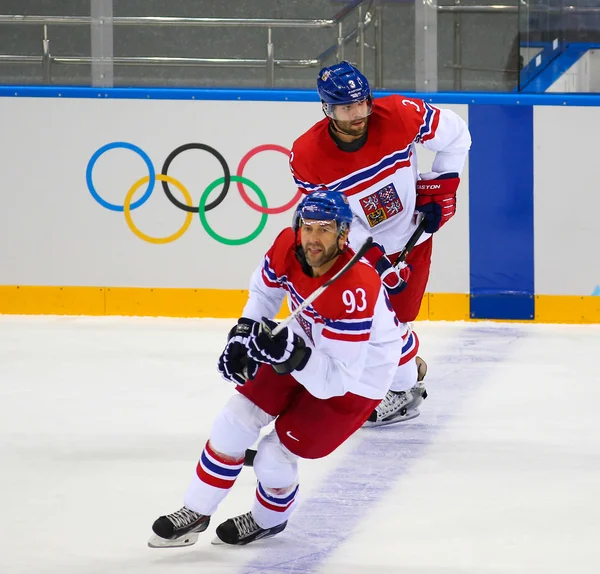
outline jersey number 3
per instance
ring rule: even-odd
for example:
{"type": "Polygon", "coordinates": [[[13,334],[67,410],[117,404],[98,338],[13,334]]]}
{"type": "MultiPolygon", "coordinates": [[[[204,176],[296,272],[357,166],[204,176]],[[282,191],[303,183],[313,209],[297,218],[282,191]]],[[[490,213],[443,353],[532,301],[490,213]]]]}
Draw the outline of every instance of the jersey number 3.
{"type": "Polygon", "coordinates": [[[346,313],[350,314],[356,311],[363,311],[367,308],[366,294],[365,290],[361,288],[357,288],[355,292],[348,290],[343,291],[342,295],[342,299],[344,304],[347,308],[346,313]]]}

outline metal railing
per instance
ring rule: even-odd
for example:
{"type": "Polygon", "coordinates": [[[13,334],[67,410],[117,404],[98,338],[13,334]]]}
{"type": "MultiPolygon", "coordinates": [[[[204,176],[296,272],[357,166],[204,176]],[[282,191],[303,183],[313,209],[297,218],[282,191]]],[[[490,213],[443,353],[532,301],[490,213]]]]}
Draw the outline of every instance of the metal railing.
{"type": "Polygon", "coordinates": [[[517,12],[521,9],[525,9],[531,13],[543,12],[541,13],[552,13],[575,14],[600,13],[600,7],[581,7],[572,5],[559,7],[557,6],[549,6],[545,7],[537,4],[530,6],[528,2],[524,0],[518,0],[517,5],[504,5],[500,4],[494,5],[462,5],[458,3],[454,5],[440,5],[434,0],[421,0],[439,12],[491,13],[503,13],[517,12]]]}
{"type": "MultiPolygon", "coordinates": [[[[313,68],[321,66],[326,58],[334,54],[339,62],[344,59],[345,45],[354,40],[358,47],[358,67],[364,69],[365,57],[365,30],[373,25],[375,38],[373,49],[375,56],[375,88],[381,87],[383,74],[380,0],[357,0],[338,12],[330,19],[281,19],[162,17],[157,16],[143,17],[110,17],[110,26],[209,27],[230,27],[263,28],[267,30],[266,58],[216,58],[137,56],[125,56],[111,57],[112,64],[128,66],[162,66],[266,68],[265,86],[272,87],[275,83],[275,68],[313,68]],[[336,42],[315,58],[307,59],[276,59],[272,31],[277,28],[337,29],[336,42]],[[356,11],[356,25],[346,32],[344,20],[356,11]]],[[[41,56],[0,54],[0,63],[25,64],[41,64],[43,81],[46,85],[52,83],[52,67],[56,64],[93,64],[95,57],[71,56],[51,56],[48,26],[56,25],[78,25],[109,24],[101,19],[82,16],[0,15],[0,25],[43,25],[42,52],[41,56]]]]}
{"type": "Polygon", "coordinates": [[[463,65],[462,50],[462,23],[461,14],[487,14],[516,13],[524,11],[530,14],[542,13],[547,14],[600,14],[600,6],[583,7],[571,5],[565,6],[544,6],[537,4],[530,5],[529,0],[516,0],[516,4],[463,5],[460,0],[454,0],[454,5],[441,5],[435,0],[421,0],[431,9],[439,13],[450,13],[454,14],[453,23],[453,51],[451,63],[444,66],[454,70],[453,86],[456,91],[462,90],[462,71],[466,70],[493,73],[519,73],[519,68],[509,69],[487,68],[463,65]]]}
{"type": "MultiPolygon", "coordinates": [[[[338,61],[344,59],[345,47],[353,41],[357,47],[357,65],[363,70],[365,62],[365,48],[373,49],[375,60],[374,88],[383,88],[382,25],[381,0],[355,0],[337,13],[330,19],[279,19],[164,17],[159,16],[137,17],[110,17],[110,26],[179,27],[229,27],[262,28],[267,30],[266,58],[216,58],[137,56],[118,56],[109,58],[112,64],[123,66],[156,66],[258,68],[265,68],[265,86],[270,87],[275,85],[275,68],[314,68],[322,66],[326,59],[334,55],[338,61]],[[337,37],[334,43],[315,58],[293,59],[276,58],[272,32],[275,28],[316,29],[336,29],[337,37]],[[370,27],[374,27],[374,43],[369,47],[365,41],[365,32],[370,27]],[[355,12],[355,24],[348,30],[344,20],[355,12]]],[[[474,13],[487,13],[491,14],[516,13],[520,10],[536,13],[591,14],[600,12],[600,7],[580,7],[571,5],[559,7],[529,5],[528,0],[517,0],[516,4],[462,5],[460,0],[454,0],[454,5],[440,5],[437,0],[416,0],[437,13],[454,13],[454,45],[451,63],[445,66],[454,69],[454,89],[460,90],[462,86],[462,69],[468,69],[492,72],[505,72],[510,70],[468,67],[462,65],[462,31],[461,14],[474,13]]],[[[50,49],[49,26],[60,25],[100,25],[109,24],[101,19],[83,16],[0,15],[0,25],[43,25],[42,49],[41,56],[5,54],[0,54],[0,64],[41,64],[43,82],[49,85],[52,81],[52,69],[54,65],[88,65],[94,63],[94,57],[70,56],[52,56],[50,49]]]]}

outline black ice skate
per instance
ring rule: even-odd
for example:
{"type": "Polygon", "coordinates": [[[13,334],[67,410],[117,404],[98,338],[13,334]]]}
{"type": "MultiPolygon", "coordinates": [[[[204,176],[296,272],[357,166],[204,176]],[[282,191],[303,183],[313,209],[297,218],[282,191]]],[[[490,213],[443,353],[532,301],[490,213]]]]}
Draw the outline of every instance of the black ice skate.
{"type": "Polygon", "coordinates": [[[203,515],[183,507],[177,512],[164,516],[159,517],[154,523],[152,527],[154,534],[148,542],[148,546],[155,548],[188,546],[193,544],[197,541],[199,533],[207,529],[210,521],[210,516],[203,515]]]}
{"type": "Polygon", "coordinates": [[[245,545],[257,540],[271,537],[283,531],[287,525],[287,521],[272,528],[264,529],[259,526],[254,519],[251,512],[229,519],[218,526],[216,532],[218,539],[214,540],[212,544],[218,544],[245,545]]]}
{"type": "Polygon", "coordinates": [[[419,416],[420,412],[417,407],[427,398],[427,392],[424,386],[423,380],[427,371],[427,365],[420,357],[416,357],[418,376],[416,385],[407,391],[388,391],[384,398],[371,414],[363,426],[366,427],[374,427],[387,425],[411,420],[419,416]]]}

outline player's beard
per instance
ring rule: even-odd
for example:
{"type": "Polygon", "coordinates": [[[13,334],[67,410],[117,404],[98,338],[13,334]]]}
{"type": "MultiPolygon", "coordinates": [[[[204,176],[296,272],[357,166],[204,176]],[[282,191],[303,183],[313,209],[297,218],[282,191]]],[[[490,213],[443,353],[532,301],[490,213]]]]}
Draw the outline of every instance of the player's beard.
{"type": "Polygon", "coordinates": [[[334,126],[336,130],[346,135],[357,137],[364,135],[367,130],[368,121],[368,117],[364,117],[366,118],[362,118],[362,123],[357,125],[353,125],[354,121],[347,121],[333,120],[334,126]]]}
{"type": "Polygon", "coordinates": [[[304,250],[305,258],[310,267],[314,268],[318,268],[324,265],[339,254],[338,245],[333,245],[328,249],[319,243],[317,244],[308,244],[304,250]],[[312,247],[317,247],[322,250],[317,254],[311,254],[309,250],[312,247]]]}

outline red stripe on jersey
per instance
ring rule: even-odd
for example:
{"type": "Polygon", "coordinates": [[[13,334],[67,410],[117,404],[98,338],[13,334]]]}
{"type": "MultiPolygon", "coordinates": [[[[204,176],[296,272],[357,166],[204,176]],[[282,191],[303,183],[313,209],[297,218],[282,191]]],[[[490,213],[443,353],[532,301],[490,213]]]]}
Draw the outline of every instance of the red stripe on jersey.
{"type": "Polygon", "coordinates": [[[264,282],[266,286],[274,288],[279,288],[282,286],[277,282],[273,282],[275,281],[270,280],[265,271],[263,270],[261,273],[264,282]]]}
{"type": "Polygon", "coordinates": [[[425,135],[421,140],[422,143],[434,138],[439,122],[439,109],[433,106],[430,107],[433,109],[433,118],[431,126],[431,130],[429,134],[425,135]]]}
{"type": "Polygon", "coordinates": [[[400,169],[411,166],[410,158],[412,154],[411,152],[409,159],[396,163],[382,171],[378,173],[374,177],[362,182],[347,190],[344,190],[344,194],[347,196],[355,195],[374,185],[378,182],[393,174],[400,169]]]}
{"type": "Polygon", "coordinates": [[[328,191],[328,187],[324,184],[319,184],[316,188],[311,190],[303,187],[297,187],[297,191],[301,192],[302,194],[307,195],[313,193],[317,191],[328,191]]]}
{"type": "Polygon", "coordinates": [[[355,334],[350,332],[346,333],[333,332],[326,329],[323,329],[322,333],[323,337],[334,340],[353,342],[368,341],[370,337],[370,332],[364,333],[359,333],[355,334]]]}

